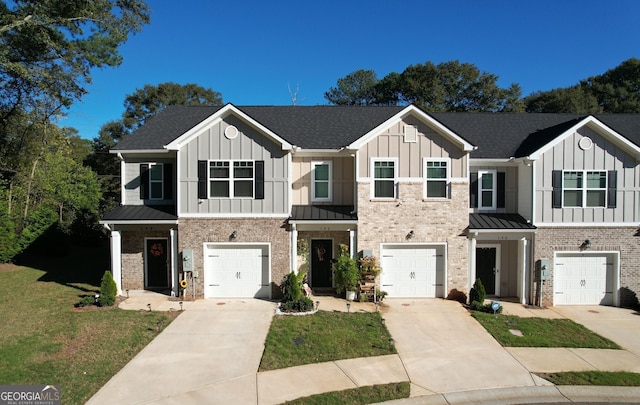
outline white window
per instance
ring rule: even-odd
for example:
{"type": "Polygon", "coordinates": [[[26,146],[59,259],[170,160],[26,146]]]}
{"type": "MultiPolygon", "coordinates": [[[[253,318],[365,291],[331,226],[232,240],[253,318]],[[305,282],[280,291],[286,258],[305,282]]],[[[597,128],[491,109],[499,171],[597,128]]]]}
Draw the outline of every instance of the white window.
{"type": "Polygon", "coordinates": [[[418,131],[417,126],[413,125],[406,125],[403,127],[404,137],[404,142],[416,142],[417,140],[418,131]]]}
{"type": "Polygon", "coordinates": [[[497,194],[497,175],[496,171],[478,171],[478,197],[479,201],[478,205],[478,209],[483,210],[496,210],[497,194]]]}
{"type": "Polygon", "coordinates": [[[312,201],[317,202],[328,202],[332,200],[332,162],[328,161],[322,161],[320,162],[312,162],[311,169],[312,183],[311,185],[312,201]]]}
{"type": "Polygon", "coordinates": [[[163,164],[159,163],[154,163],[149,165],[149,199],[154,200],[163,200],[163,164]]]}
{"type": "Polygon", "coordinates": [[[568,207],[606,207],[607,185],[607,171],[565,171],[563,174],[563,206],[568,207]]]}
{"type": "Polygon", "coordinates": [[[377,158],[372,160],[372,166],[371,170],[373,179],[372,192],[372,198],[396,198],[397,172],[397,161],[394,159],[377,158]]]}
{"type": "Polygon", "coordinates": [[[442,160],[425,159],[423,172],[425,181],[424,192],[425,198],[448,198],[449,174],[449,163],[447,159],[442,160]]]}
{"type": "Polygon", "coordinates": [[[252,198],[254,191],[254,161],[209,161],[209,196],[213,198],[245,197],[252,198]]]}

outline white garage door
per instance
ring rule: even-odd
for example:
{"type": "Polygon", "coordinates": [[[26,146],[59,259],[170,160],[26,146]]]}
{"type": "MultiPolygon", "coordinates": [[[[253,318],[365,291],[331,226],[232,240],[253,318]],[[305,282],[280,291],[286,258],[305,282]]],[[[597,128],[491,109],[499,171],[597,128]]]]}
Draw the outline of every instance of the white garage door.
{"type": "Polygon", "coordinates": [[[387,291],[390,297],[413,297],[417,298],[426,297],[444,297],[444,246],[408,245],[384,245],[381,254],[381,282],[382,290],[387,291]]]}
{"type": "Polygon", "coordinates": [[[614,259],[612,254],[569,253],[563,254],[557,253],[554,265],[554,305],[613,305],[612,279],[614,259]]]}
{"type": "Polygon", "coordinates": [[[224,245],[217,245],[213,244],[207,246],[205,257],[206,262],[204,279],[205,287],[205,298],[215,297],[244,298],[252,297],[269,298],[269,245],[242,245],[238,244],[224,245]]]}

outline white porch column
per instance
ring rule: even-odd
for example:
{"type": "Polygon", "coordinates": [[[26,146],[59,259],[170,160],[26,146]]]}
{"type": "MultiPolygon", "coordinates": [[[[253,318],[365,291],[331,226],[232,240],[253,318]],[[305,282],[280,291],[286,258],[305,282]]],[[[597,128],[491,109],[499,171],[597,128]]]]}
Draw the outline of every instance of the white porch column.
{"type": "Polygon", "coordinates": [[[122,295],[122,272],[121,249],[121,235],[119,231],[113,230],[110,233],[110,240],[111,262],[111,272],[117,287],[117,295],[122,295]]]}
{"type": "Polygon", "coordinates": [[[290,263],[290,271],[297,274],[297,245],[298,233],[296,224],[295,223],[291,225],[290,238],[290,245],[291,249],[290,254],[291,258],[290,263]]]}
{"type": "Polygon", "coordinates": [[[178,287],[178,269],[179,271],[178,262],[178,251],[177,230],[170,228],[170,239],[171,253],[170,257],[171,279],[171,286],[172,296],[179,296],[178,287]]]}
{"type": "Polygon", "coordinates": [[[352,229],[349,229],[349,241],[350,257],[355,258],[356,256],[356,231],[352,229]]]}
{"type": "Polygon", "coordinates": [[[527,304],[526,288],[526,284],[527,264],[529,260],[528,256],[528,242],[526,238],[521,238],[518,242],[518,257],[517,261],[518,265],[517,280],[517,287],[518,295],[521,304],[527,304]]]}
{"type": "Polygon", "coordinates": [[[477,233],[470,234],[469,253],[469,272],[468,289],[471,290],[476,279],[476,259],[477,233]]]}

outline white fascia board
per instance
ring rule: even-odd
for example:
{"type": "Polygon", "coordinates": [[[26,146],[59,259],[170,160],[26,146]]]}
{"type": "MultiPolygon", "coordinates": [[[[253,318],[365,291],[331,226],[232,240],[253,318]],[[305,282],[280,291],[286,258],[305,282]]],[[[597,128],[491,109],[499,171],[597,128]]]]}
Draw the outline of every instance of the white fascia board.
{"type": "Polygon", "coordinates": [[[448,128],[420,109],[413,105],[410,105],[405,108],[390,118],[355,141],[346,147],[349,149],[359,149],[365,144],[385,130],[409,115],[414,115],[429,125],[450,138],[461,147],[464,151],[469,152],[477,148],[473,145],[472,145],[456,134],[448,128]]]}
{"type": "Polygon", "coordinates": [[[302,225],[300,224],[313,225],[335,225],[354,224],[358,224],[358,220],[338,220],[334,221],[328,220],[294,220],[290,219],[288,223],[302,225]]]}
{"type": "Polygon", "coordinates": [[[220,219],[222,218],[227,219],[232,218],[245,219],[258,218],[281,219],[288,219],[290,215],[286,214],[261,214],[249,213],[245,214],[229,213],[180,213],[177,215],[181,218],[191,218],[214,219],[220,219]]]}
{"type": "Polygon", "coordinates": [[[580,222],[572,223],[556,222],[558,223],[548,222],[542,222],[533,224],[538,228],[580,228],[600,228],[604,227],[611,228],[628,228],[632,227],[634,228],[640,226],[640,222],[613,222],[591,223],[584,223],[580,222]]]}
{"type": "Polygon", "coordinates": [[[636,160],[640,160],[640,147],[634,144],[622,135],[615,131],[593,116],[591,115],[582,120],[578,123],[561,134],[553,140],[542,147],[530,155],[529,158],[533,160],[537,160],[546,152],[557,145],[569,136],[576,132],[580,128],[588,125],[602,135],[609,138],[614,142],[633,154],[636,160]]]}
{"type": "Polygon", "coordinates": [[[169,150],[165,149],[143,149],[121,150],[113,150],[113,149],[108,152],[115,154],[164,154],[169,153],[169,150]]]}
{"type": "Polygon", "coordinates": [[[537,229],[491,229],[473,228],[469,228],[469,232],[476,234],[482,234],[489,233],[493,234],[508,233],[537,233],[537,229]]]}
{"type": "Polygon", "coordinates": [[[352,152],[349,151],[344,148],[336,149],[305,149],[299,148],[294,146],[293,151],[292,149],[293,154],[297,157],[313,157],[322,158],[323,156],[340,154],[347,155],[352,152]]]}
{"type": "Polygon", "coordinates": [[[156,225],[163,224],[161,225],[170,224],[178,224],[178,220],[112,220],[114,221],[106,220],[101,220],[98,224],[105,225],[156,225]]]}
{"type": "Polygon", "coordinates": [[[207,128],[221,121],[228,115],[233,114],[245,121],[252,126],[265,134],[281,145],[282,150],[292,150],[292,145],[282,138],[240,110],[232,104],[229,103],[219,110],[211,115],[189,130],[165,146],[166,149],[171,150],[178,150],[187,143],[202,133],[207,128]]]}

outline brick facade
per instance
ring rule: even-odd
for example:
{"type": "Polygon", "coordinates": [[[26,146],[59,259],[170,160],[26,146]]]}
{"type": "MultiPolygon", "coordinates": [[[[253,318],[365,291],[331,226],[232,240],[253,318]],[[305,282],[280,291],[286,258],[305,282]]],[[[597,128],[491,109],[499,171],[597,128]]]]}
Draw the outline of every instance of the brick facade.
{"type": "MultiPolygon", "coordinates": [[[[544,281],[543,288],[542,306],[548,306],[553,305],[553,265],[554,251],[578,251],[581,244],[587,239],[592,243],[588,251],[615,251],[620,253],[620,287],[619,294],[621,306],[632,306],[638,303],[637,293],[640,289],[640,244],[640,238],[637,234],[637,227],[553,227],[538,228],[535,241],[534,261],[544,258],[549,259],[551,264],[551,279],[544,281]]],[[[534,286],[535,296],[539,296],[539,281],[536,281],[534,286]]]]}
{"type": "Polygon", "coordinates": [[[286,227],[286,219],[258,218],[182,218],[180,222],[178,249],[182,251],[186,249],[193,249],[194,271],[198,272],[199,276],[194,283],[196,288],[196,298],[204,298],[204,259],[203,244],[208,242],[242,243],[271,243],[271,289],[273,298],[278,298],[282,296],[280,286],[290,267],[290,235],[286,227]],[[230,242],[230,235],[237,230],[237,238],[230,242]]]}
{"type": "Polygon", "coordinates": [[[405,243],[407,234],[413,230],[414,236],[410,239],[411,243],[447,242],[447,294],[454,289],[465,292],[468,288],[468,241],[464,232],[468,225],[469,187],[467,183],[451,183],[451,199],[423,199],[423,182],[401,182],[398,187],[398,198],[394,200],[371,200],[370,183],[360,182],[358,186],[358,251],[371,250],[374,256],[380,257],[380,243],[405,243]]]}

